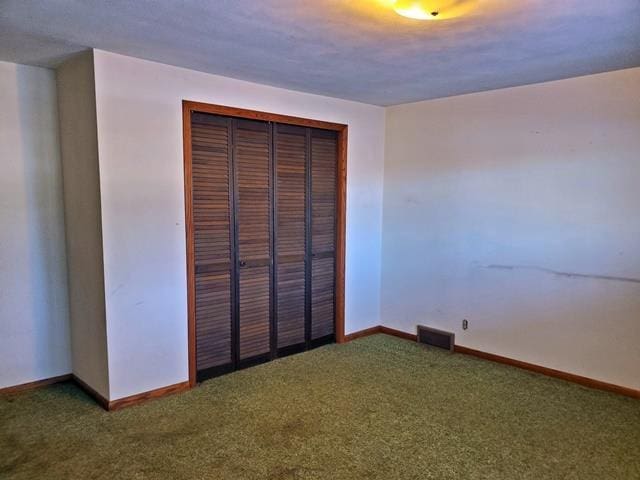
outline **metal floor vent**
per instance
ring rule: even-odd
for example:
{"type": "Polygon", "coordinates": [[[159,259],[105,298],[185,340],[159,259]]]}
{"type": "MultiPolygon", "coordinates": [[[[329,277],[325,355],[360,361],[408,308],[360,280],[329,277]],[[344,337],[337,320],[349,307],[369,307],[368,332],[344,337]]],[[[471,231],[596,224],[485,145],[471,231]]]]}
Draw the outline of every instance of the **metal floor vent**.
{"type": "Polygon", "coordinates": [[[455,341],[455,334],[453,333],[435,329],[429,327],[418,325],[418,342],[424,344],[448,350],[452,353],[454,351],[455,341]]]}

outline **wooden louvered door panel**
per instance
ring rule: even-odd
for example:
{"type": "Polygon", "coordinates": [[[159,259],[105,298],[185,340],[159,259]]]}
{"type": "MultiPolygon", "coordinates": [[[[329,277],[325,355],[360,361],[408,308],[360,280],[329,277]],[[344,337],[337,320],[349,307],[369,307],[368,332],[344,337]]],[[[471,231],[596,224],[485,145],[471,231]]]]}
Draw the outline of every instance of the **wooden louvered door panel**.
{"type": "Polygon", "coordinates": [[[218,369],[232,364],[232,291],[233,271],[231,237],[230,181],[230,123],[228,119],[201,113],[192,113],[192,190],[195,272],[196,369],[199,373],[218,369]]]}
{"type": "Polygon", "coordinates": [[[276,219],[276,289],[277,347],[281,353],[294,349],[297,345],[300,350],[305,348],[306,289],[306,250],[307,136],[308,129],[300,127],[284,125],[276,125],[274,129],[276,193],[275,211],[276,219]]]}
{"type": "Polygon", "coordinates": [[[312,257],[311,280],[311,342],[322,341],[332,341],[335,336],[335,281],[336,237],[336,185],[337,163],[337,137],[335,132],[313,129],[311,135],[311,243],[312,257]]]}
{"type": "Polygon", "coordinates": [[[201,380],[223,373],[335,341],[336,301],[337,136],[334,131],[197,112],[192,112],[190,129],[191,163],[185,165],[185,173],[191,174],[187,213],[191,212],[189,232],[190,248],[190,320],[195,323],[195,344],[190,351],[195,359],[195,379],[201,380]]]}
{"type": "Polygon", "coordinates": [[[270,125],[265,122],[245,120],[234,120],[234,156],[238,266],[239,277],[237,310],[239,330],[239,361],[271,356],[271,271],[272,259],[271,220],[272,211],[271,192],[271,142],[270,125]]]}

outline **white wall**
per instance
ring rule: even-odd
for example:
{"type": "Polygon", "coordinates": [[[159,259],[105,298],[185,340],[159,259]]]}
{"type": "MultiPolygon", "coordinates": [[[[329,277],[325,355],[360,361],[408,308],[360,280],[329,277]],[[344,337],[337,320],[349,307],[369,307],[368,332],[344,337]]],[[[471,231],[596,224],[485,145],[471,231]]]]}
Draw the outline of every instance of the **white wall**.
{"type": "Polygon", "coordinates": [[[249,83],[99,51],[72,60],[58,70],[61,146],[64,158],[67,247],[70,269],[70,308],[67,303],[65,245],[55,79],[49,70],[0,62],[0,287],[0,388],[71,372],[71,349],[75,374],[107,398],[115,399],[187,380],[186,291],[181,100],[188,99],[349,124],[346,317],[347,333],[379,324],[410,331],[420,322],[456,332],[458,344],[634,388],[640,388],[640,214],[640,94],[640,68],[542,84],[392,107],[386,111],[386,162],[385,155],[385,109],[249,83]],[[69,341],[69,308],[72,319],[73,349],[69,341]],[[461,331],[461,319],[470,320],[470,330],[461,331]],[[384,167],[384,224],[381,216],[384,167]]]}
{"type": "Polygon", "coordinates": [[[54,73],[46,69],[0,62],[0,388],[39,380],[70,373],[71,367],[68,320],[65,249],[56,94],[54,73]]]}
{"type": "Polygon", "coordinates": [[[636,389],[640,388],[640,68],[548,83],[397,106],[387,110],[381,312],[383,325],[414,332],[416,324],[426,324],[456,332],[458,344],[636,389]],[[463,317],[470,321],[469,331],[460,330],[463,317]]]}
{"type": "Polygon", "coordinates": [[[109,374],[107,356],[107,343],[101,222],[100,194],[93,59],[93,52],[86,52],[69,60],[57,69],[57,84],[60,122],[60,136],[64,182],[64,194],[67,256],[69,272],[69,301],[73,374],[104,397],[109,399],[109,374]]]}
{"type": "Polygon", "coordinates": [[[110,398],[115,399],[187,380],[187,319],[182,127],[181,104],[183,99],[226,105],[349,124],[346,280],[346,333],[380,324],[380,267],[385,109],[356,103],[280,89],[202,73],[95,50],[95,73],[104,251],[105,283],[109,346],[110,398]]]}

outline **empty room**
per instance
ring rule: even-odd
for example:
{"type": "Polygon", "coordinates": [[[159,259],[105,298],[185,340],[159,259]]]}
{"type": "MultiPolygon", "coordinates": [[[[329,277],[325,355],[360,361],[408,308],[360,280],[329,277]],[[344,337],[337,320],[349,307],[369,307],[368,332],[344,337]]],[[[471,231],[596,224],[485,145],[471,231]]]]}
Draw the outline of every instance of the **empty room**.
{"type": "Polygon", "coordinates": [[[640,0],[57,0],[0,0],[0,479],[225,479],[640,480],[640,0]]]}

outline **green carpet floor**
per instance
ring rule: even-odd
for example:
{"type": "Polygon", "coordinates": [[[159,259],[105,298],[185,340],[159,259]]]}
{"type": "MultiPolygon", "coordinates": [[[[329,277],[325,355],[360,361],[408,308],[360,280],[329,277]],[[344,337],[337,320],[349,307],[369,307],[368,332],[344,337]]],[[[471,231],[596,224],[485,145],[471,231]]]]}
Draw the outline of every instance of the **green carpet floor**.
{"type": "Polygon", "coordinates": [[[112,413],[104,412],[73,384],[63,384],[10,396],[0,396],[0,479],[315,479],[563,479],[640,479],[640,401],[597,391],[466,356],[425,349],[414,343],[381,334],[344,345],[333,345],[211,380],[191,391],[112,413]]]}

